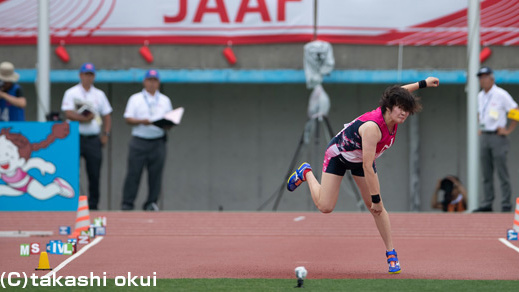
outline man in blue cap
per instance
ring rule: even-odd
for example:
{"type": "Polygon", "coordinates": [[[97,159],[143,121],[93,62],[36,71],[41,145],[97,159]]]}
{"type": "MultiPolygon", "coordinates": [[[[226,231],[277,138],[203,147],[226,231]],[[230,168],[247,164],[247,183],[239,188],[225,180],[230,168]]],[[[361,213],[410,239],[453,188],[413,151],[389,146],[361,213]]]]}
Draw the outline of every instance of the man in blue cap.
{"type": "Polygon", "coordinates": [[[501,207],[501,211],[506,212],[511,212],[511,187],[507,164],[507,157],[510,147],[510,142],[507,136],[513,132],[518,122],[512,119],[508,124],[507,113],[512,109],[519,107],[507,91],[495,85],[495,81],[493,70],[489,67],[482,67],[477,74],[482,89],[478,95],[478,106],[480,129],[480,151],[481,167],[483,175],[484,196],[479,208],[473,211],[478,212],[491,212],[494,198],[494,190],[493,177],[495,168],[501,183],[501,190],[502,194],[501,207]]]}
{"type": "Polygon", "coordinates": [[[80,83],[67,90],[64,95],[61,108],[65,113],[66,119],[79,122],[80,144],[80,156],[85,159],[89,185],[89,206],[90,210],[97,210],[99,199],[99,185],[102,160],[102,147],[107,143],[111,128],[111,116],[112,108],[104,92],[94,87],[95,73],[95,66],[91,63],[84,63],[79,70],[80,83]]]}
{"type": "Polygon", "coordinates": [[[122,210],[134,210],[134,201],[138,192],[141,175],[144,167],[147,167],[148,179],[148,197],[143,206],[143,210],[150,211],[159,211],[157,203],[160,194],[162,183],[162,176],[166,155],[166,131],[170,127],[158,127],[151,122],[164,118],[165,114],[173,109],[169,98],[163,94],[159,92],[160,80],[158,71],[152,69],[146,72],[143,83],[144,88],[142,91],[132,95],[129,99],[124,113],[124,117],[127,123],[133,126],[132,131],[132,138],[129,144],[129,150],[127,172],[123,189],[123,193],[122,210]]]}

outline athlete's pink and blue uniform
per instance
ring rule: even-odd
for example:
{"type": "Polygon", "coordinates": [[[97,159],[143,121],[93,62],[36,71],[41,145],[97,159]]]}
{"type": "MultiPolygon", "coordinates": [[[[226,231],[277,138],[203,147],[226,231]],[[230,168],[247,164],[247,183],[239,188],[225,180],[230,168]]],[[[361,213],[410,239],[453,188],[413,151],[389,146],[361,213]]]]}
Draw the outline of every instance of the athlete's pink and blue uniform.
{"type": "MultiPolygon", "coordinates": [[[[393,145],[398,125],[395,125],[393,132],[390,133],[385,121],[380,107],[370,112],[367,112],[345,126],[330,142],[326,151],[323,166],[323,172],[344,176],[346,170],[350,169],[353,175],[360,176],[364,176],[364,172],[362,162],[362,139],[359,133],[360,126],[369,121],[375,122],[378,126],[382,134],[381,140],[377,144],[375,158],[377,158],[387,149],[393,145]]],[[[373,166],[376,173],[375,162],[373,166]]]]}

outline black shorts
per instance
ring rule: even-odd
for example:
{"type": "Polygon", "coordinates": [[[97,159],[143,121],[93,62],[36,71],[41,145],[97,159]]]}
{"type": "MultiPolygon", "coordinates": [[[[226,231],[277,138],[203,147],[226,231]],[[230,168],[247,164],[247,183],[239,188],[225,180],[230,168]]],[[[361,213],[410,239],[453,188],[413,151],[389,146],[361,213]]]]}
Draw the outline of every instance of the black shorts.
{"type": "MultiPolygon", "coordinates": [[[[323,171],[327,173],[336,174],[334,175],[345,176],[346,170],[350,170],[352,175],[362,177],[364,177],[363,162],[355,163],[347,161],[338,151],[338,149],[336,148],[335,137],[328,145],[323,164],[323,171]]],[[[377,173],[375,162],[373,162],[373,168],[375,173],[377,173]]]]}

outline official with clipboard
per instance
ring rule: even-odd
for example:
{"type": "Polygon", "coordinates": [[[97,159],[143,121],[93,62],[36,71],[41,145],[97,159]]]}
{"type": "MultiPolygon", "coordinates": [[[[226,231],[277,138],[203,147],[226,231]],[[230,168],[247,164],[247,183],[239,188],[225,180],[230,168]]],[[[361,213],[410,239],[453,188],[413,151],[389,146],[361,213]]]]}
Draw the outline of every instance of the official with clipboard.
{"type": "Polygon", "coordinates": [[[163,170],[166,156],[166,131],[176,124],[180,123],[183,111],[182,107],[174,111],[170,100],[166,95],[159,92],[160,79],[159,74],[156,70],[148,70],[145,75],[143,83],[144,89],[130,97],[125,110],[124,117],[127,123],[133,126],[132,131],[132,138],[129,144],[129,151],[127,173],[124,184],[123,191],[122,210],[133,210],[135,201],[139,187],[140,179],[143,170],[146,166],[148,175],[148,197],[142,208],[148,211],[159,211],[157,203],[161,191],[163,170]],[[175,122],[170,119],[175,117],[175,122]]]}

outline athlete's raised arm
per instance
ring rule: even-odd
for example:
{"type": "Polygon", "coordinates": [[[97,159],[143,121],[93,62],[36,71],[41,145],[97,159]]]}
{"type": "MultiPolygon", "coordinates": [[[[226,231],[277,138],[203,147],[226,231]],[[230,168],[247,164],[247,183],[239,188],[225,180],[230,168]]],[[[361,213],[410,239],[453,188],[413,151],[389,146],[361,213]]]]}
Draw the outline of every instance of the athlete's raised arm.
{"type": "Polygon", "coordinates": [[[439,85],[439,79],[435,77],[428,77],[427,79],[417,82],[401,86],[406,89],[410,92],[412,92],[419,89],[429,87],[438,87],[439,85]]]}

